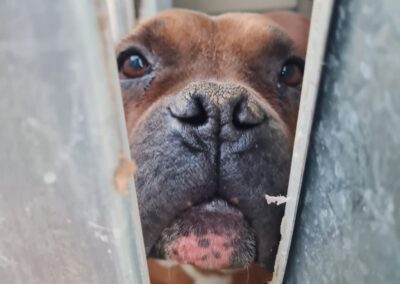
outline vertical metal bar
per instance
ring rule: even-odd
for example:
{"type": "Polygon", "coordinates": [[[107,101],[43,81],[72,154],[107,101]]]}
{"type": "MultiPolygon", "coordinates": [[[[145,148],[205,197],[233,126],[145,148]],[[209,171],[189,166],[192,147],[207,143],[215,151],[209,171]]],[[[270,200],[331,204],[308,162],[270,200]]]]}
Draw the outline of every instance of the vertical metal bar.
{"type": "Polygon", "coordinates": [[[282,237],[277,254],[273,279],[272,283],[282,283],[284,276],[289,253],[290,245],[292,238],[297,209],[308,150],[310,135],[313,123],[314,113],[325,52],[325,48],[328,35],[330,21],[334,0],[316,0],[313,7],[307,53],[299,113],[292,159],[285,212],[281,226],[281,233],[282,237]]]}
{"type": "Polygon", "coordinates": [[[90,0],[56,1],[48,0],[26,1],[2,0],[0,4],[0,131],[1,135],[0,170],[0,282],[4,284],[105,283],[149,283],[137,206],[132,185],[127,195],[120,186],[116,191],[115,176],[130,181],[129,171],[124,171],[129,155],[114,56],[110,43],[106,11],[101,1],[90,0]]]}
{"type": "Polygon", "coordinates": [[[382,283],[395,284],[400,283],[400,189],[399,177],[400,169],[400,116],[399,75],[400,57],[399,53],[400,39],[400,2],[396,0],[381,1],[369,0],[336,0],[334,7],[321,81],[302,188],[302,195],[285,279],[285,283],[382,283]]]}
{"type": "Polygon", "coordinates": [[[115,44],[132,29],[134,25],[134,14],[135,16],[134,0],[106,0],[107,7],[112,37],[115,44]]]}

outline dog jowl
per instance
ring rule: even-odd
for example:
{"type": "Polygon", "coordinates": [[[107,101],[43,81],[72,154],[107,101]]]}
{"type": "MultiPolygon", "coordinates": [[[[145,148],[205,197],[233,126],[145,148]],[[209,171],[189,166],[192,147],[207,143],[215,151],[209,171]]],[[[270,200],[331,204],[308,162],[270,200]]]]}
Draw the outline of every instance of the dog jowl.
{"type": "Polygon", "coordinates": [[[272,271],[280,236],[280,225],[285,206],[265,203],[265,195],[286,195],[293,139],[300,96],[308,23],[304,18],[289,13],[264,15],[250,14],[227,14],[215,17],[184,10],[168,10],[138,25],[117,47],[117,58],[132,159],[136,161],[138,168],[135,178],[146,251],[149,257],[168,259],[210,269],[241,267],[257,262],[267,270],[272,271]]]}

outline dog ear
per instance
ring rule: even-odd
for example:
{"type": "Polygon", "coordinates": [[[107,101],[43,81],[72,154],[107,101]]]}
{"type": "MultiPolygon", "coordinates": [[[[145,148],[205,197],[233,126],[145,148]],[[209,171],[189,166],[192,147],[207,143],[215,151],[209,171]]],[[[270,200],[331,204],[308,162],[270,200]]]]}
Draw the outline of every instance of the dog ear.
{"type": "Polygon", "coordinates": [[[265,14],[266,16],[280,26],[289,36],[294,42],[296,51],[301,55],[305,57],[307,46],[308,36],[309,32],[310,20],[302,15],[293,12],[285,11],[277,11],[275,12],[270,12],[265,14]]]}

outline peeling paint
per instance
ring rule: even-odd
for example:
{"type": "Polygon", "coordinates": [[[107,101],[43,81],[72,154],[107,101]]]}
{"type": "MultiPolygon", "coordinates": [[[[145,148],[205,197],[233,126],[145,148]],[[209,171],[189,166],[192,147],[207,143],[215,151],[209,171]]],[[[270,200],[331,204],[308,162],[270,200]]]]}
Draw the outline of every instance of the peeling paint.
{"type": "Polygon", "coordinates": [[[128,187],[129,182],[131,181],[136,171],[136,164],[134,161],[126,159],[121,155],[119,155],[119,163],[114,173],[114,182],[115,188],[117,191],[123,195],[128,195],[129,192],[128,187]]]}
{"type": "Polygon", "coordinates": [[[281,195],[275,196],[265,195],[265,198],[267,202],[267,204],[274,204],[279,205],[283,204],[287,202],[287,197],[281,195]]]}

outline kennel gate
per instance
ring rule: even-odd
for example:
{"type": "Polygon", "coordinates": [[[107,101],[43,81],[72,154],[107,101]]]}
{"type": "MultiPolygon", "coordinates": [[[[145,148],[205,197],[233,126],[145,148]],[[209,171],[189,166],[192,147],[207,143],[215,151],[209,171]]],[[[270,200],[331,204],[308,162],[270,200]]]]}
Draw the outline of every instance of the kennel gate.
{"type": "Polygon", "coordinates": [[[304,174],[301,199],[284,283],[322,283],[374,283],[396,284],[400,283],[400,106],[399,80],[400,56],[400,2],[396,0],[377,1],[373,0],[336,0],[333,11],[314,120],[310,141],[310,146],[304,174]]]}
{"type": "Polygon", "coordinates": [[[130,167],[128,146],[111,35],[108,26],[109,10],[119,14],[114,23],[114,33],[128,31],[129,18],[123,18],[124,5],[130,1],[106,2],[98,0],[88,1],[75,0],[65,1],[42,0],[30,1],[2,0],[0,4],[0,119],[2,145],[0,155],[0,284],[9,284],[116,283],[149,283],[141,230],[135,196],[131,181],[129,194],[124,193],[124,188],[115,189],[115,177],[119,178],[120,186],[131,179],[124,174],[124,167],[130,167]]]}
{"type": "MultiPolygon", "coordinates": [[[[115,189],[115,175],[120,166],[128,165],[129,154],[113,50],[110,44],[127,31],[133,20],[133,10],[131,1],[72,0],[68,1],[37,0],[33,1],[2,0],[0,4],[0,117],[2,148],[0,155],[0,284],[107,283],[149,283],[134,187],[129,183],[130,194],[115,189]],[[108,18],[111,22],[112,37],[108,26],[108,18]]],[[[400,45],[399,19],[395,15],[400,13],[400,4],[397,0],[383,1],[339,0],[335,5],[313,130],[303,186],[303,193],[291,252],[286,272],[285,283],[400,283],[399,211],[400,191],[398,180],[400,159],[400,120],[398,114],[400,104],[396,71],[400,65],[396,47],[400,45]]]]}

